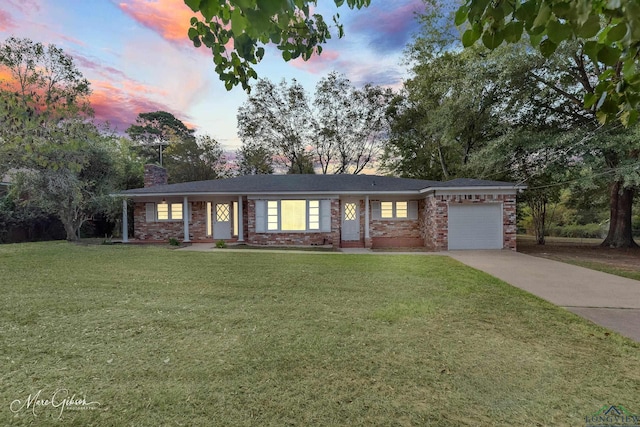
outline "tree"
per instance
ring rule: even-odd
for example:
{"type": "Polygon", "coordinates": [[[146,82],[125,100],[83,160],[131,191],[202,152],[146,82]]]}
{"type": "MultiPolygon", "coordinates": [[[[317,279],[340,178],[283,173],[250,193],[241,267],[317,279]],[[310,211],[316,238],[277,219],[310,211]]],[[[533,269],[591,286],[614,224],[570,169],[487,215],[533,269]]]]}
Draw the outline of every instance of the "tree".
{"type": "Polygon", "coordinates": [[[318,128],[313,146],[316,159],[320,165],[323,175],[330,172],[335,174],[350,173],[358,174],[368,165],[375,160],[381,148],[381,144],[388,132],[385,112],[393,95],[392,91],[368,84],[361,89],[354,88],[345,76],[333,72],[320,81],[316,87],[314,102],[316,120],[318,128]]]}
{"type": "MultiPolygon", "coordinates": [[[[275,0],[183,0],[191,9],[202,14],[203,19],[192,18],[188,35],[196,48],[204,45],[211,50],[216,71],[228,90],[240,83],[245,90],[249,90],[249,80],[258,76],[252,65],[261,61],[265,53],[264,45],[272,43],[282,52],[282,57],[286,61],[300,57],[307,61],[315,54],[321,54],[322,46],[331,36],[329,28],[322,15],[313,12],[313,6],[317,5],[317,0],[299,0],[295,1],[275,0]],[[231,48],[230,41],[234,41],[231,48]]],[[[370,5],[370,0],[346,0],[349,8],[359,8],[370,5]]],[[[333,18],[339,37],[343,37],[343,29],[337,13],[333,18]]],[[[345,0],[334,0],[337,6],[343,6],[345,0]]]]}
{"type": "Polygon", "coordinates": [[[587,109],[593,107],[601,124],[619,119],[626,127],[637,120],[640,100],[640,71],[637,66],[640,52],[640,4],[635,0],[595,1],[531,0],[524,2],[489,2],[485,0],[466,0],[458,10],[455,19],[456,25],[467,23],[467,28],[461,39],[466,48],[480,39],[487,48],[494,49],[504,42],[517,44],[526,30],[528,41],[546,57],[550,57],[564,41],[577,40],[586,56],[598,68],[597,82],[582,98],[587,109]]]}
{"type": "Polygon", "coordinates": [[[173,141],[168,147],[165,154],[165,164],[170,182],[175,183],[216,179],[227,176],[226,165],[226,161],[223,155],[223,151],[219,143],[214,139],[207,135],[201,135],[194,138],[189,138],[182,140],[173,141]]]}
{"type": "MultiPolygon", "coordinates": [[[[639,157],[638,142],[631,136],[633,132],[622,132],[619,125],[602,118],[600,101],[607,102],[607,97],[597,99],[595,95],[603,84],[600,76],[616,74],[618,64],[612,65],[592,57],[589,44],[584,40],[560,40],[552,52],[542,52],[548,56],[527,48],[525,40],[516,44],[518,38],[506,35],[520,24],[512,23],[505,24],[503,37],[511,43],[500,47],[502,40],[494,45],[486,32],[482,34],[483,43],[491,48],[492,54],[484,54],[488,59],[497,54],[503,65],[496,69],[496,77],[489,76],[489,81],[502,85],[507,89],[501,93],[499,105],[501,123],[509,127],[523,127],[531,130],[552,129],[559,131],[574,131],[583,136],[563,147],[556,147],[560,155],[573,155],[596,168],[603,168],[611,180],[611,213],[621,221],[610,220],[610,229],[605,244],[609,246],[622,247],[634,246],[630,223],[633,195],[637,187],[637,172],[625,164],[637,162],[639,157]]],[[[414,55],[418,64],[430,64],[446,54],[442,52],[455,51],[448,43],[430,51],[441,52],[433,56],[427,48],[418,49],[419,55],[414,55]]],[[[471,47],[470,40],[476,41],[475,32],[479,28],[471,26],[465,34],[463,42],[472,53],[478,51],[478,46],[471,47]]],[[[429,48],[435,44],[427,42],[439,39],[431,36],[430,29],[425,29],[417,40],[429,48]]],[[[456,19],[459,25],[461,17],[477,16],[477,11],[466,8],[472,3],[467,2],[465,7],[458,11],[456,19]]],[[[506,7],[501,2],[485,10],[506,7]]],[[[502,25],[498,18],[495,25],[502,25]]],[[[529,4],[540,2],[533,0],[529,4]]]]}
{"type": "Polygon", "coordinates": [[[40,144],[33,146],[29,154],[30,160],[24,163],[22,168],[14,171],[12,190],[24,205],[35,207],[58,217],[64,226],[68,241],[79,240],[78,231],[84,222],[113,202],[108,194],[113,188],[114,169],[113,152],[94,126],[90,123],[66,121],[49,131],[40,144]]]}
{"type": "Polygon", "coordinates": [[[2,82],[0,93],[0,149],[2,153],[0,160],[0,171],[9,171],[12,176],[12,193],[19,196],[20,203],[39,208],[58,217],[64,225],[68,240],[76,240],[79,227],[106,203],[113,202],[108,196],[113,169],[112,154],[107,138],[103,138],[97,129],[89,120],[91,113],[88,102],[89,85],[78,70],[71,57],[53,45],[45,46],[27,39],[8,38],[0,47],[0,65],[10,72],[11,80],[2,82]]]}
{"type": "Polygon", "coordinates": [[[254,92],[238,110],[238,133],[243,143],[266,147],[274,154],[274,163],[285,170],[292,170],[294,165],[299,165],[305,155],[306,147],[311,144],[315,125],[306,93],[303,88],[295,79],[288,85],[284,79],[278,86],[266,79],[260,79],[256,85],[254,92]]]}
{"type": "Polygon", "coordinates": [[[244,143],[237,152],[237,157],[238,175],[249,175],[272,174],[274,173],[273,164],[273,155],[267,147],[256,143],[248,142],[250,143],[244,143]]]}
{"type": "Polygon", "coordinates": [[[170,145],[173,140],[185,141],[189,139],[193,139],[194,130],[189,128],[172,114],[164,111],[139,113],[136,119],[136,123],[127,128],[126,132],[129,136],[138,146],[140,155],[146,163],[154,163],[159,162],[162,166],[163,160],[164,147],[170,145]]]}
{"type": "Polygon", "coordinates": [[[577,135],[550,130],[542,130],[524,126],[508,129],[502,136],[492,140],[481,150],[475,153],[465,170],[477,176],[496,180],[513,181],[524,183],[529,187],[518,198],[527,205],[531,213],[536,243],[544,246],[547,228],[548,206],[559,201],[563,183],[572,179],[579,164],[568,157],[558,155],[558,150],[567,146],[567,141],[573,141],[577,135]]]}
{"type": "Polygon", "coordinates": [[[459,175],[463,166],[467,164],[471,155],[490,140],[498,136],[504,131],[505,125],[500,116],[509,91],[503,81],[496,77],[506,65],[507,52],[488,53],[484,48],[459,52],[446,52],[438,56],[424,56],[423,50],[432,48],[418,38],[409,52],[416,60],[413,70],[414,76],[405,83],[405,91],[394,100],[387,112],[391,124],[389,140],[383,159],[384,168],[394,173],[409,177],[439,180],[447,180],[459,175]]]}
{"type": "Polygon", "coordinates": [[[253,93],[238,111],[239,135],[244,144],[263,147],[270,151],[276,164],[283,170],[309,170],[308,163],[319,165],[322,173],[359,173],[376,160],[388,132],[385,111],[393,93],[389,90],[367,84],[361,89],[354,88],[347,78],[336,73],[332,73],[318,83],[312,102],[301,85],[294,80],[289,84],[283,80],[278,86],[263,78],[259,81],[253,93]]]}
{"type": "MultiPolygon", "coordinates": [[[[25,38],[10,37],[0,45],[0,66],[9,72],[11,78],[2,82],[2,90],[14,93],[16,101],[22,104],[25,113],[32,116],[37,115],[39,121],[45,121],[53,123],[75,114],[86,117],[91,116],[92,112],[88,98],[90,91],[89,82],[82,75],[75,65],[72,58],[61,49],[53,45],[44,45],[25,38]]],[[[19,120],[11,123],[5,121],[5,125],[11,124],[20,126],[19,120]]],[[[5,98],[4,102],[11,102],[5,98]]]]}
{"type": "Polygon", "coordinates": [[[287,172],[287,174],[315,174],[315,170],[312,155],[308,153],[304,153],[297,158],[295,163],[293,163],[287,172]]]}

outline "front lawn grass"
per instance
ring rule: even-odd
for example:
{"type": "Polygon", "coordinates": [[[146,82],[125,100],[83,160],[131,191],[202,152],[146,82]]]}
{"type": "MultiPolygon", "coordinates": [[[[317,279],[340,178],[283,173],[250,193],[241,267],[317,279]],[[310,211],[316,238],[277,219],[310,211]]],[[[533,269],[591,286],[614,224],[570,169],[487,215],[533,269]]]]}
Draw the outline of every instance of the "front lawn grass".
{"type": "Polygon", "coordinates": [[[0,425],[102,425],[106,426],[213,425],[245,426],[416,425],[584,425],[586,417],[606,405],[622,405],[633,413],[640,413],[640,345],[444,256],[405,255],[286,254],[241,252],[195,253],[153,247],[79,246],[63,243],[0,245],[0,379],[0,425]],[[63,411],[44,405],[32,410],[10,411],[10,403],[41,391],[41,398],[48,397],[59,388],[100,403],[99,410],[63,411]]]}
{"type": "Polygon", "coordinates": [[[576,259],[564,259],[563,262],[603,272],[640,281],[640,271],[633,270],[627,269],[621,266],[613,266],[609,264],[599,262],[582,260],[576,259]]]}

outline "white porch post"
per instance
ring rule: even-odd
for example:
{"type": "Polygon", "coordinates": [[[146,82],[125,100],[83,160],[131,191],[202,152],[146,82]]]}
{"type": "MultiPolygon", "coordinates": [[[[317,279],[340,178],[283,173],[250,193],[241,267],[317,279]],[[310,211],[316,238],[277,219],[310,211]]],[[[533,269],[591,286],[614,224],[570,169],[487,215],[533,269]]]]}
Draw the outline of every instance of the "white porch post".
{"type": "Polygon", "coordinates": [[[122,228],[122,239],[123,243],[127,243],[129,242],[128,235],[128,210],[127,200],[123,198],[123,207],[122,228]]]}
{"type": "Polygon", "coordinates": [[[187,196],[184,196],[183,201],[183,215],[184,233],[184,237],[183,242],[190,242],[189,233],[189,219],[188,200],[187,196]]]}
{"type": "Polygon", "coordinates": [[[364,229],[365,235],[365,239],[369,239],[370,237],[370,217],[369,198],[368,194],[365,198],[365,231],[364,229]]]}
{"type": "Polygon", "coordinates": [[[242,196],[239,196],[238,199],[238,242],[243,242],[244,240],[243,231],[243,200],[242,196]]]}

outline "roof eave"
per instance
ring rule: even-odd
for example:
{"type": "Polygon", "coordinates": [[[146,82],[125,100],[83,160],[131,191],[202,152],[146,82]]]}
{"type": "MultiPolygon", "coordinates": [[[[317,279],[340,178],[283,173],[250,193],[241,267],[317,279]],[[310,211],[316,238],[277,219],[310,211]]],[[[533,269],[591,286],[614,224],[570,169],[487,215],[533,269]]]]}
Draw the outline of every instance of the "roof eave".
{"type": "Polygon", "coordinates": [[[112,193],[111,196],[116,197],[127,197],[131,198],[144,197],[165,197],[188,196],[194,196],[198,197],[207,196],[281,196],[285,195],[289,196],[322,195],[330,194],[341,195],[365,195],[374,196],[378,195],[413,196],[421,195],[422,190],[386,191],[334,191],[327,190],[325,191],[281,191],[259,192],[168,192],[156,192],[134,193],[112,193]]]}
{"type": "Polygon", "coordinates": [[[455,187],[429,187],[419,191],[422,193],[426,193],[436,191],[506,191],[504,190],[516,191],[523,190],[527,188],[527,186],[519,185],[515,185],[513,186],[477,186],[455,187]]]}

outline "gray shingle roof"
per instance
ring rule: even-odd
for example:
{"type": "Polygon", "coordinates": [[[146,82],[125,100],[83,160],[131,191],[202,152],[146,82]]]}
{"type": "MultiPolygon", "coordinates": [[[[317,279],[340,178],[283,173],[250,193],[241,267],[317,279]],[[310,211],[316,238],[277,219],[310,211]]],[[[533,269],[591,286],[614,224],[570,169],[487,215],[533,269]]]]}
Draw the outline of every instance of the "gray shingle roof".
{"type": "Polygon", "coordinates": [[[372,193],[409,193],[431,188],[443,187],[448,188],[455,186],[463,187],[476,186],[502,187],[507,186],[511,187],[515,184],[495,181],[485,181],[469,179],[458,179],[445,182],[369,175],[253,175],[222,179],[181,183],[134,189],[123,191],[119,194],[125,196],[201,194],[232,194],[289,193],[359,193],[363,194],[372,193]]]}
{"type": "Polygon", "coordinates": [[[439,186],[448,188],[455,187],[493,187],[512,186],[516,186],[516,184],[508,182],[499,181],[483,180],[467,178],[457,178],[445,182],[439,183],[439,186]]]}

